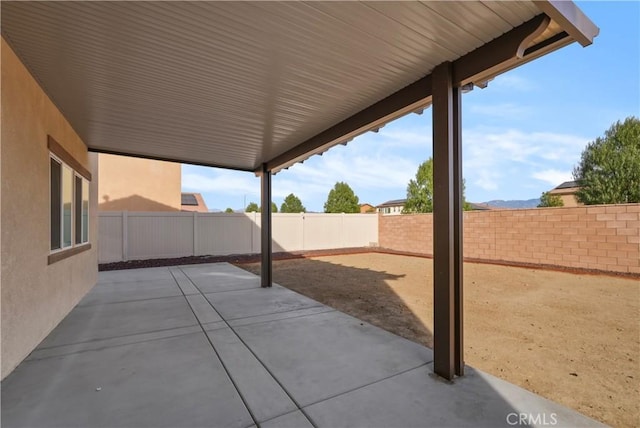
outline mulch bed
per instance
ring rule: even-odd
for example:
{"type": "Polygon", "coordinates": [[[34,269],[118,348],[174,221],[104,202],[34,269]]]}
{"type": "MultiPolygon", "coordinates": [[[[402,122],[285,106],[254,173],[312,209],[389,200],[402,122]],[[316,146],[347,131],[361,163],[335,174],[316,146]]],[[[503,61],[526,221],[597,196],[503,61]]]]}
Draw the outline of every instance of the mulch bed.
{"type": "MultiPolygon", "coordinates": [[[[210,255],[204,256],[193,256],[177,258],[172,258],[141,260],[134,260],[119,262],[99,264],[99,271],[105,271],[157,267],[224,262],[236,264],[251,263],[256,263],[261,261],[261,254],[241,254],[235,255],[214,256],[210,255]]],[[[273,261],[337,255],[366,253],[378,250],[376,248],[349,248],[322,250],[286,252],[281,252],[273,253],[273,261]]]]}
{"type": "MultiPolygon", "coordinates": [[[[224,262],[235,264],[257,263],[261,261],[261,254],[238,254],[236,255],[225,255],[215,256],[211,255],[142,260],[134,260],[99,264],[99,271],[105,271],[157,267],[224,262]]],[[[357,248],[348,248],[306,251],[282,252],[273,253],[273,261],[340,255],[371,253],[378,253],[391,254],[432,259],[431,255],[399,251],[377,247],[361,247],[357,248]]],[[[510,266],[555,271],[577,274],[598,275],[606,275],[627,278],[640,278],[640,274],[606,271],[583,268],[574,268],[552,265],[492,260],[465,258],[465,262],[510,266]]]]}

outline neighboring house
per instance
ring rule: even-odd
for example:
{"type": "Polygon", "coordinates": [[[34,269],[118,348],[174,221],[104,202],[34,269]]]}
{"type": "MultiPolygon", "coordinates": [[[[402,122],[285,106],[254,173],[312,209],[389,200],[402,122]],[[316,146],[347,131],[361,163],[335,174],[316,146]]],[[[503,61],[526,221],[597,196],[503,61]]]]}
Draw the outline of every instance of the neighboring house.
{"type": "MultiPolygon", "coordinates": [[[[406,199],[400,199],[396,200],[391,200],[377,206],[377,212],[386,215],[395,215],[402,214],[402,211],[406,202],[406,199]]],[[[471,210],[477,211],[480,210],[492,210],[497,208],[487,204],[477,203],[469,203],[471,207],[471,210]]]]}
{"type": "Polygon", "coordinates": [[[377,206],[376,208],[378,213],[382,213],[384,215],[397,215],[401,214],[407,199],[399,199],[397,200],[391,200],[377,206]]]}
{"type": "Polygon", "coordinates": [[[549,192],[550,195],[556,195],[560,197],[565,207],[574,207],[584,205],[578,201],[575,195],[576,191],[580,189],[576,181],[568,181],[561,184],[550,191],[549,192]]]}
{"type": "Polygon", "coordinates": [[[362,204],[360,204],[360,213],[374,213],[376,212],[376,208],[370,204],[366,203],[362,204]]]}
{"type": "Polygon", "coordinates": [[[499,209],[499,208],[492,206],[489,205],[485,203],[471,203],[470,201],[469,205],[471,206],[471,210],[476,211],[481,211],[499,209]]]}
{"type": "Polygon", "coordinates": [[[98,154],[98,211],[180,211],[182,207],[181,200],[181,164],[170,162],[105,154],[98,154]]]}
{"type": "Polygon", "coordinates": [[[197,212],[201,212],[205,213],[209,211],[207,207],[205,202],[200,193],[181,193],[181,211],[197,212]]]}

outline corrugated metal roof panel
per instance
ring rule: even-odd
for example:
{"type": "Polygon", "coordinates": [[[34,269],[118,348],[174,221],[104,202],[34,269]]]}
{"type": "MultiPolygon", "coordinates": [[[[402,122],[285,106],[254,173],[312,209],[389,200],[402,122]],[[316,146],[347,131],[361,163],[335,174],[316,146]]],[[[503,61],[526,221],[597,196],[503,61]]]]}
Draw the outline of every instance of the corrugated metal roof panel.
{"type": "Polygon", "coordinates": [[[456,59],[540,13],[532,2],[142,2],[2,2],[2,34],[91,149],[103,150],[250,170],[430,73],[436,64],[456,59]]]}

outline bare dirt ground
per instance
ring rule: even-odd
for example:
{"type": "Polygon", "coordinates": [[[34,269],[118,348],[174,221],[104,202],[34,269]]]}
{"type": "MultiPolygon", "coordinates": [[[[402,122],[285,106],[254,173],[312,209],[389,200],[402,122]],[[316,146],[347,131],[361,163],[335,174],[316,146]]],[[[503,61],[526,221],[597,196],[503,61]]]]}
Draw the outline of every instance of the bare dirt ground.
{"type": "MultiPolygon", "coordinates": [[[[467,263],[464,267],[465,286],[464,291],[465,362],[612,426],[640,427],[640,280],[599,275],[584,275],[527,268],[467,263]]],[[[274,282],[406,338],[432,347],[433,316],[432,284],[433,272],[431,259],[376,253],[370,253],[278,261],[274,262],[274,282]]],[[[240,267],[259,274],[259,264],[238,263],[240,267]]]]}

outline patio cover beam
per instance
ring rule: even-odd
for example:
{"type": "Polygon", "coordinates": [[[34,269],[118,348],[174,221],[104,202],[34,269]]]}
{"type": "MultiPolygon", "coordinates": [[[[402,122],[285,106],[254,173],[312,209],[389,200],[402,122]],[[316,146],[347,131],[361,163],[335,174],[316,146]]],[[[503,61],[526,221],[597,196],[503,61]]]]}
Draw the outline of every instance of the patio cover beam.
{"type": "Polygon", "coordinates": [[[272,219],[271,206],[272,202],[271,191],[271,173],[266,164],[263,164],[261,174],[261,287],[272,287],[272,219]]]}
{"type": "Polygon", "coordinates": [[[401,116],[429,105],[431,92],[431,75],[428,75],[331,127],[267,162],[268,168],[276,172],[305,159],[314,154],[321,153],[336,145],[350,140],[359,135],[383,125],[401,116]]]}
{"type": "MultiPolygon", "coordinates": [[[[471,83],[483,87],[496,76],[570,43],[576,40],[589,45],[598,33],[598,29],[580,10],[573,2],[541,1],[537,3],[545,12],[516,27],[508,32],[461,57],[453,62],[452,82],[455,87],[471,83]],[[547,29],[552,19],[561,25],[565,31],[542,41],[538,39],[547,29]]],[[[422,78],[325,130],[266,162],[268,169],[275,173],[315,154],[321,153],[338,144],[346,142],[361,134],[379,127],[401,116],[431,105],[431,89],[432,73],[422,78]]]]}
{"type": "Polygon", "coordinates": [[[539,9],[552,19],[557,22],[572,39],[580,43],[583,47],[592,44],[594,39],[599,33],[599,29],[574,3],[569,1],[551,0],[538,1],[534,0],[534,2],[539,9]]]}

